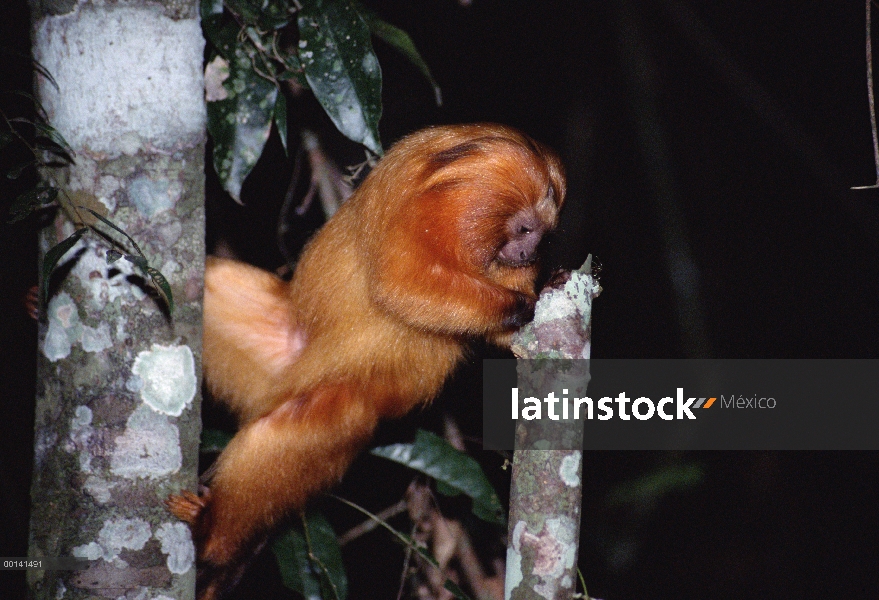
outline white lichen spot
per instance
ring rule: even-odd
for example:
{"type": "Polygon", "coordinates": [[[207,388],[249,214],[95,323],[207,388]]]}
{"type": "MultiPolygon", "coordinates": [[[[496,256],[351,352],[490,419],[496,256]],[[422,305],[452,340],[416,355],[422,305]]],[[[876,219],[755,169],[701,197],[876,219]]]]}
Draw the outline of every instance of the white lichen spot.
{"type": "MultiPolygon", "coordinates": [[[[548,532],[556,538],[560,543],[568,545],[573,543],[577,537],[576,524],[573,519],[565,515],[562,515],[557,518],[551,518],[546,521],[546,525],[548,532]]],[[[573,566],[573,559],[565,562],[565,566],[573,566]]]]}
{"type": "Polygon", "coordinates": [[[525,521],[518,521],[514,527],[511,539],[511,543],[507,551],[507,568],[505,582],[505,599],[510,600],[512,590],[519,586],[523,579],[521,545],[521,539],[527,528],[525,521]]]}
{"type": "Polygon", "coordinates": [[[52,450],[54,450],[58,440],[58,433],[49,427],[38,427],[35,432],[34,453],[36,471],[40,469],[52,450]]]}
{"type": "Polygon", "coordinates": [[[165,276],[170,277],[176,274],[181,271],[181,266],[176,260],[170,259],[163,263],[161,271],[165,276]]]}
{"type": "Polygon", "coordinates": [[[561,480],[569,487],[575,487],[580,485],[580,467],[582,455],[580,451],[574,451],[563,458],[560,466],[559,473],[561,480]]]}
{"type": "Polygon", "coordinates": [[[90,408],[81,404],[75,408],[74,415],[71,419],[68,440],[64,447],[67,452],[72,453],[78,453],[79,464],[80,470],[86,473],[91,472],[91,459],[90,446],[89,442],[94,430],[91,426],[92,420],[92,412],[90,408]]]}
{"type": "MultiPolygon", "coordinates": [[[[514,528],[508,553],[508,565],[512,554],[521,556],[523,547],[527,546],[532,552],[534,562],[531,566],[531,573],[537,578],[532,587],[533,592],[544,599],[556,598],[561,587],[571,583],[570,578],[564,579],[564,572],[573,567],[576,554],[576,532],[575,521],[566,515],[545,520],[542,530],[537,534],[531,532],[524,521],[519,521],[514,528]]],[[[516,581],[512,581],[508,570],[507,579],[507,591],[511,590],[522,581],[521,571],[516,581]]]]}
{"type": "Polygon", "coordinates": [[[102,558],[109,562],[114,561],[122,550],[141,550],[151,537],[151,529],[149,523],[139,518],[128,519],[124,518],[106,520],[99,533],[96,540],[80,546],[74,547],[71,552],[73,556],[95,560],[102,558]]]}
{"type": "Polygon", "coordinates": [[[368,74],[373,74],[378,68],[378,63],[377,59],[375,55],[371,53],[366,53],[363,58],[361,62],[362,69],[364,73],[368,74]]]}
{"type": "Polygon", "coordinates": [[[122,343],[129,338],[128,334],[126,330],[126,326],[127,320],[122,316],[118,316],[116,320],[116,326],[115,335],[117,342],[122,343]]]}
{"type": "Polygon", "coordinates": [[[103,557],[104,551],[100,544],[94,542],[90,542],[87,544],[74,547],[71,551],[72,556],[80,558],[85,558],[91,560],[97,560],[103,557]]]}
{"type": "Polygon", "coordinates": [[[115,447],[111,456],[110,466],[112,474],[130,479],[163,477],[180,470],[182,458],[179,446],[179,429],[164,416],[155,412],[142,404],[132,413],[127,422],[125,432],[115,439],[115,447]]]}
{"type": "Polygon", "coordinates": [[[112,489],[116,487],[117,483],[109,481],[100,477],[91,475],[85,479],[84,488],[99,504],[108,504],[112,499],[112,489]]]}
{"type": "Polygon", "coordinates": [[[87,352],[99,352],[111,347],[112,343],[109,326],[107,323],[102,323],[96,328],[82,325],[81,342],[83,350],[87,352]]]}
{"type": "Polygon", "coordinates": [[[167,555],[167,567],[173,574],[182,574],[193,568],[195,560],[195,551],[190,530],[185,524],[179,523],[163,523],[157,530],[155,536],[161,543],[161,551],[167,555]]]}
{"type": "Polygon", "coordinates": [[[550,292],[542,296],[535,308],[535,322],[541,323],[565,318],[572,314],[576,314],[577,306],[575,302],[565,293],[563,289],[558,289],[550,292]]]}
{"type": "Polygon", "coordinates": [[[135,359],[131,372],[143,381],[143,386],[140,392],[141,399],[154,411],[173,416],[179,416],[192,401],[196,392],[196,380],[194,356],[189,346],[165,346],[154,343],[149,351],[142,351],[135,359]]]}
{"type": "Polygon", "coordinates": [[[98,180],[95,190],[95,194],[99,202],[104,205],[109,213],[113,212],[116,208],[116,199],[114,194],[121,188],[121,182],[118,177],[110,176],[101,176],[98,180]]]}
{"type": "MultiPolygon", "coordinates": [[[[174,220],[159,228],[158,233],[159,236],[166,247],[173,247],[180,239],[183,232],[182,223],[178,220],[174,220]]],[[[163,270],[163,274],[168,275],[168,272],[163,270]]]]}
{"type": "Polygon", "coordinates": [[[69,178],[69,182],[68,186],[70,190],[82,190],[91,191],[95,181],[98,176],[98,168],[97,161],[86,155],[84,156],[76,156],[77,160],[68,168],[69,178]]]}
{"type": "Polygon", "coordinates": [[[129,197],[142,215],[149,218],[171,209],[173,204],[169,191],[170,183],[166,180],[154,180],[146,176],[141,176],[132,181],[129,187],[129,197]]]}
{"type": "Polygon", "coordinates": [[[513,590],[520,585],[523,579],[522,564],[522,558],[520,553],[515,552],[512,548],[508,548],[507,555],[505,586],[505,600],[510,600],[513,590]]]}
{"type": "Polygon", "coordinates": [[[82,430],[91,425],[93,417],[93,412],[88,406],[80,405],[74,409],[74,417],[71,418],[71,432],[74,433],[82,430]]]}
{"type": "Polygon", "coordinates": [[[125,386],[126,390],[134,393],[138,393],[144,388],[144,383],[142,379],[136,375],[132,375],[130,378],[125,381],[125,386]]]}
{"type": "Polygon", "coordinates": [[[149,523],[140,518],[122,519],[111,519],[106,522],[99,533],[97,542],[103,548],[105,560],[111,560],[123,550],[141,550],[149,540],[151,536],[151,529],[149,523]]]}
{"type": "Polygon", "coordinates": [[[47,333],[42,345],[43,354],[53,363],[66,357],[70,354],[72,344],[79,339],[81,332],[81,325],[76,306],[70,296],[65,292],[61,292],[50,300],[47,311],[49,323],[47,333]]]}

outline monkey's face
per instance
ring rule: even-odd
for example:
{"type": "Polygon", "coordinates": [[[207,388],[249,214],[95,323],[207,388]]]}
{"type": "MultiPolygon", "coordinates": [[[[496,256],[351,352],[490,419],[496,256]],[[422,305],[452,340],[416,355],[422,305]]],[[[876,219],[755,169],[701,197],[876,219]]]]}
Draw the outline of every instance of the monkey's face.
{"type": "Polygon", "coordinates": [[[555,205],[553,188],[550,188],[549,193],[539,202],[535,205],[522,208],[506,221],[505,232],[505,240],[497,253],[496,260],[505,265],[513,267],[518,267],[533,264],[537,258],[537,249],[544,236],[555,223],[557,209],[555,205]]]}

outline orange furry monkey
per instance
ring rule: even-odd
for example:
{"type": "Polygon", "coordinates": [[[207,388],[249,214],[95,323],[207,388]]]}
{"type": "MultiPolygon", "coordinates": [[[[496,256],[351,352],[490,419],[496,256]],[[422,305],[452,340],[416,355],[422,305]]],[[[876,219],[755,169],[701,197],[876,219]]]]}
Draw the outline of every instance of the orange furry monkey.
{"type": "Polygon", "coordinates": [[[307,500],[337,482],[383,418],[396,417],[433,398],[462,356],[468,340],[479,336],[504,346],[514,330],[532,319],[535,301],[536,251],[543,234],[554,227],[565,193],[564,171],[556,153],[505,125],[438,126],[417,132],[396,143],[354,194],[307,245],[290,284],[260,269],[230,260],[208,258],[204,304],[204,373],[210,391],[240,419],[241,429],[219,457],[209,485],[200,496],[186,491],[167,500],[171,512],[191,525],[198,548],[200,599],[215,599],[236,583],[248,559],[278,521],[303,508],[307,500]]]}

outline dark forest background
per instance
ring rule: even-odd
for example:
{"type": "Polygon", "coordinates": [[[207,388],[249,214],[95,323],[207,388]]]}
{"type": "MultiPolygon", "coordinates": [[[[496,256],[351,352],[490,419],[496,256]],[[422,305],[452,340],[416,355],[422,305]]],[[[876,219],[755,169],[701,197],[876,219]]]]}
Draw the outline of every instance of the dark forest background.
{"type": "MultiPolygon", "coordinates": [[[[879,350],[879,190],[851,191],[850,187],[876,182],[866,90],[863,2],[620,0],[593,2],[475,0],[466,8],[452,0],[366,1],[387,20],[409,32],[443,90],[444,106],[436,108],[431,89],[412,66],[377,40],[375,44],[384,75],[382,138],[385,145],[420,127],[440,123],[492,121],[513,125],[559,150],[567,166],[570,191],[560,230],[550,247],[547,267],[577,268],[590,252],[600,261],[603,292],[594,307],[592,356],[604,358],[878,358],[879,350]]],[[[879,454],[872,452],[715,452],[671,457],[654,453],[588,453],[584,466],[586,489],[581,565],[592,596],[611,600],[649,598],[874,598],[879,596],[879,454]],[[609,490],[671,461],[699,464],[705,474],[701,483],[632,509],[612,508],[604,500],[609,490]]],[[[0,226],[0,332],[0,557],[26,555],[36,326],[26,317],[21,300],[38,275],[34,226],[0,226]]],[[[283,262],[274,243],[275,219],[293,167],[274,137],[243,193],[246,208],[237,207],[209,181],[209,241],[225,240],[244,259],[271,269],[283,262]]],[[[393,597],[401,566],[400,550],[373,551],[363,544],[346,554],[356,598],[393,597]]],[[[363,152],[337,135],[308,95],[294,101],[290,125],[313,127],[340,165],[360,163],[363,152]]],[[[401,428],[428,423],[442,410],[467,411],[480,395],[468,378],[477,368],[475,356],[432,409],[378,434],[391,440],[401,428]]],[[[0,46],[29,55],[28,16],[23,0],[11,0],[0,19],[0,46]]],[[[0,70],[2,89],[31,89],[28,62],[4,53],[0,70]]],[[[375,486],[374,459],[364,458],[352,472],[346,488],[375,486]]],[[[300,244],[319,223],[316,213],[302,220],[300,244]]],[[[8,578],[13,597],[23,593],[21,578],[8,578]]],[[[2,184],[0,198],[5,204],[18,192],[2,184]]]]}

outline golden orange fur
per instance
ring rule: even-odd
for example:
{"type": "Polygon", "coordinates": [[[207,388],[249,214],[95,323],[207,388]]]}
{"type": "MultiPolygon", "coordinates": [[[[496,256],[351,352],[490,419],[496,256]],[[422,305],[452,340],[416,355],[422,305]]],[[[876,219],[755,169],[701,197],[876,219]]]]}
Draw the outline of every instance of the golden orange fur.
{"type": "Polygon", "coordinates": [[[277,522],[338,481],[358,451],[367,443],[379,419],[399,416],[434,397],[459,360],[469,339],[481,336],[501,344],[533,315],[536,246],[543,234],[554,226],[565,192],[564,172],[556,154],[515,130],[500,125],[467,125],[429,128],[410,135],[393,147],[348,201],[307,246],[289,284],[262,270],[235,261],[211,258],[207,262],[205,299],[204,370],[209,390],[238,416],[242,428],[219,457],[209,488],[200,497],[188,492],[169,498],[171,512],[191,524],[199,551],[201,598],[215,598],[236,581],[248,556],[277,522]]]}

